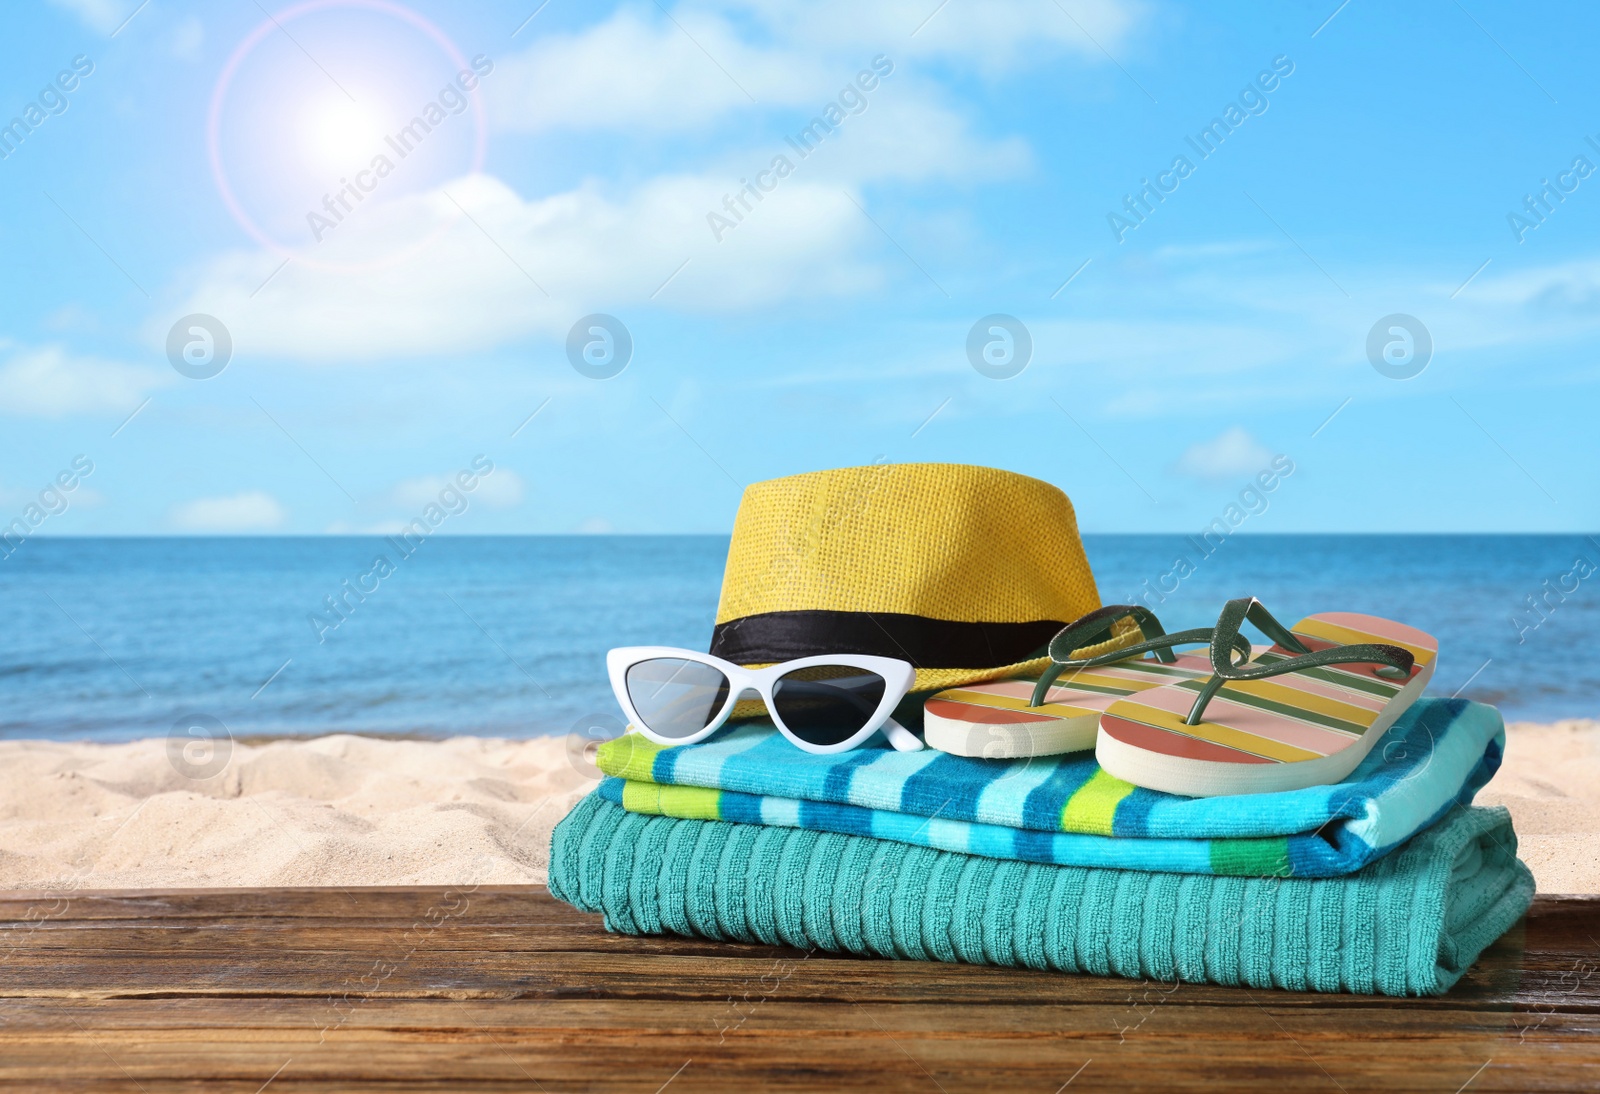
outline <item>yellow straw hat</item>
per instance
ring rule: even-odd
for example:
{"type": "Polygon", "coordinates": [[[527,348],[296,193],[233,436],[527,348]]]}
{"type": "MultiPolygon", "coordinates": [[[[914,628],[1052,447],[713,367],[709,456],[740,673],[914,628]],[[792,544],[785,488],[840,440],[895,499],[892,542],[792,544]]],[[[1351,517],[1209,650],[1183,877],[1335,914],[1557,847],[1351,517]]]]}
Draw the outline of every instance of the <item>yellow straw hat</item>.
{"type": "MultiPolygon", "coordinates": [[[[821,471],[756,483],[746,488],[735,520],[710,653],[751,667],[817,654],[853,653],[897,657],[916,669],[915,691],[939,689],[1015,675],[1038,675],[1050,662],[1043,649],[1058,629],[1101,605],[1067,495],[1049,483],[997,469],[955,464],[920,463],[870,466],[821,471]]],[[[1136,636],[1136,632],[1102,644],[1108,649],[1136,636]]]]}

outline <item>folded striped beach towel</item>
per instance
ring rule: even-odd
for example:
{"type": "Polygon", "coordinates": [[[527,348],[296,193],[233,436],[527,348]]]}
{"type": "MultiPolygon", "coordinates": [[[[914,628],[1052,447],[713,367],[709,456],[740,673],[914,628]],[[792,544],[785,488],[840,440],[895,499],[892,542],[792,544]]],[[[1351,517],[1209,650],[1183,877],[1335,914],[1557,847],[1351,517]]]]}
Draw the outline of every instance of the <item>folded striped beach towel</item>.
{"type": "Polygon", "coordinates": [[[632,934],[672,933],[895,958],[971,962],[1081,973],[1299,990],[1425,995],[1443,993],[1527,910],[1535,888],[1532,875],[1515,856],[1516,838],[1506,810],[1457,807],[1402,849],[1349,876],[1329,879],[1206,877],[1003,861],[836,833],[639,815],[590,793],[557,825],[551,842],[550,893],[584,911],[603,913],[607,929],[632,934]]]}
{"type": "Polygon", "coordinates": [[[927,751],[904,754],[883,746],[820,756],[797,750],[764,721],[727,729],[700,744],[668,749],[631,732],[602,746],[596,762],[608,778],[599,789],[600,796],[635,813],[742,822],[874,837],[942,850],[1056,865],[1100,866],[1180,873],[1313,878],[1349,874],[1399,845],[1458,805],[1467,805],[1500,766],[1505,739],[1503,721],[1495,708],[1461,699],[1422,699],[1403,715],[1345,782],[1282,793],[1191,799],[1138,788],[1104,773],[1089,753],[1011,761],[983,760],[927,751]]]}

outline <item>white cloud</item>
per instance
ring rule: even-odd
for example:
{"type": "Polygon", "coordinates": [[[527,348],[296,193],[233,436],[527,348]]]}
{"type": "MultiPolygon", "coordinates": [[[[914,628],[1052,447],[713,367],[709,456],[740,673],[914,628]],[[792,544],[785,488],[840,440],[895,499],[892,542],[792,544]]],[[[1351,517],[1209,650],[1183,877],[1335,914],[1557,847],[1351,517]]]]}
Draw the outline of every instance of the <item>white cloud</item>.
{"type": "Polygon", "coordinates": [[[469,504],[476,500],[494,508],[509,508],[521,503],[525,494],[525,483],[512,469],[497,465],[490,473],[478,476],[476,486],[470,491],[461,491],[454,475],[428,475],[405,480],[395,486],[392,495],[394,501],[410,510],[419,510],[431,504],[439,504],[440,493],[450,488],[464,494],[469,504]]]}
{"type": "Polygon", "coordinates": [[[701,128],[729,111],[796,103],[815,96],[815,89],[835,78],[817,61],[746,45],[721,17],[684,13],[677,16],[684,30],[664,18],[646,18],[646,11],[622,9],[603,22],[575,33],[542,35],[528,50],[499,62],[485,83],[497,124],[509,129],[532,132],[559,127],[586,129],[617,128],[658,133],[676,133],[701,128]]]}
{"type": "MultiPolygon", "coordinates": [[[[813,154],[821,173],[848,185],[888,180],[919,181],[938,178],[984,180],[1013,176],[1032,164],[1031,149],[1020,137],[988,139],[975,135],[966,118],[937,102],[933,97],[910,91],[900,95],[887,86],[869,100],[862,114],[849,117],[813,154]]],[[[773,150],[798,158],[785,142],[778,141],[773,150]]],[[[797,174],[810,172],[811,160],[797,164],[797,174]]],[[[802,128],[807,120],[801,119],[794,128],[802,128]]]]}
{"type": "MultiPolygon", "coordinates": [[[[270,254],[235,252],[213,260],[178,313],[198,311],[225,317],[237,351],[323,362],[346,362],[480,350],[537,333],[564,337],[571,323],[603,302],[607,311],[651,300],[705,312],[737,309],[798,295],[842,295],[879,283],[877,267],[854,254],[872,227],[838,185],[789,178],[718,245],[705,216],[719,205],[731,179],[677,175],[651,180],[618,201],[592,188],[526,201],[497,178],[475,175],[377,207],[367,205],[260,289],[282,259],[270,254]],[[310,265],[350,263],[383,255],[400,257],[352,276],[348,269],[310,265]]],[[[149,337],[160,339],[171,316],[152,317],[149,337]]]]}
{"type": "MultiPolygon", "coordinates": [[[[1048,318],[1029,308],[1019,313],[1034,337],[1033,375],[1056,373],[1075,388],[1069,411],[1125,423],[1162,417],[1204,416],[1210,421],[1238,421],[1242,409],[1296,408],[1307,434],[1352,396],[1361,404],[1467,389],[1484,382],[1554,387],[1593,380],[1597,367],[1585,348],[1600,330],[1600,259],[1482,276],[1452,301],[1461,279],[1441,280],[1437,269],[1379,268],[1350,279],[1363,287],[1356,298],[1344,301],[1318,270],[1287,249],[1288,263],[1265,264],[1252,248],[1219,246],[1215,258],[1190,271],[1173,272],[1158,281],[1162,306],[1153,311],[1138,304],[1156,274],[1126,258],[1094,263],[1060,299],[1091,318],[1048,318]],[[1418,316],[1432,331],[1435,360],[1418,386],[1390,382],[1372,370],[1365,339],[1378,317],[1397,311],[1418,316]],[[1584,307],[1586,285],[1596,293],[1594,307],[1584,307]]],[[[863,342],[860,357],[837,356],[822,363],[739,377],[731,382],[748,389],[832,388],[858,380],[867,367],[878,381],[915,384],[914,398],[932,376],[969,378],[974,374],[961,349],[969,323],[899,318],[863,342]]],[[[1012,414],[998,384],[984,386],[940,413],[937,422],[963,414],[1012,414]]],[[[1074,267],[1066,264],[1039,280],[1056,286],[1074,267]]]]}
{"type": "Polygon", "coordinates": [[[438,504],[440,493],[447,489],[458,489],[451,475],[429,475],[408,479],[396,484],[392,492],[393,502],[409,509],[419,509],[432,504],[438,504]]]}
{"type": "Polygon", "coordinates": [[[99,317],[76,302],[70,302],[44,315],[42,321],[44,328],[61,333],[94,331],[100,328],[99,317]]]}
{"type": "MultiPolygon", "coordinates": [[[[1249,314],[1212,321],[1201,318],[1153,318],[1113,313],[1098,319],[1041,321],[1032,327],[1038,357],[1066,364],[1114,370],[1119,379],[1137,381],[1248,372],[1266,366],[1280,366],[1285,354],[1300,349],[1299,343],[1271,325],[1251,322],[1249,314]]],[[[1186,294],[1184,301],[1197,298],[1186,294]]]]}
{"type": "Polygon", "coordinates": [[[1270,464],[1274,454],[1241,427],[1233,426],[1212,440],[1191,445],[1177,461],[1176,470],[1181,474],[1208,481],[1223,481],[1254,475],[1270,464]]]}
{"type": "Polygon", "coordinates": [[[1241,256],[1270,252],[1278,249],[1278,245],[1270,240],[1234,240],[1210,242],[1188,245],[1184,244],[1164,245],[1156,248],[1153,254],[1155,260],[1164,262],[1185,263],[1235,258],[1241,256]]]}
{"type": "Polygon", "coordinates": [[[1102,48],[1119,53],[1143,15],[1143,5],[1115,0],[1068,0],[1064,9],[1030,0],[990,0],[934,6],[926,0],[715,0],[676,6],[671,20],[648,6],[621,8],[603,21],[576,32],[541,36],[525,51],[500,61],[488,86],[498,124],[514,130],[538,131],[557,127],[675,133],[704,129],[730,112],[816,107],[881,54],[898,68],[891,80],[907,81],[906,67],[925,60],[964,65],[994,76],[1027,65],[1049,64],[1065,52],[1098,66],[1107,64],[1102,48]]]}
{"type": "Polygon", "coordinates": [[[64,496],[71,508],[96,508],[105,504],[105,495],[81,483],[70,491],[63,491],[53,483],[48,481],[32,488],[9,488],[0,481],[0,505],[21,505],[40,501],[43,494],[52,490],[64,496]]]}
{"type": "Polygon", "coordinates": [[[204,41],[204,29],[199,19],[191,16],[181,21],[172,29],[168,38],[168,49],[172,56],[182,60],[193,61],[199,58],[204,41]]]}
{"type": "Polygon", "coordinates": [[[615,532],[615,528],[608,519],[598,516],[590,516],[581,521],[574,529],[575,534],[590,535],[600,535],[611,534],[615,532]]]}
{"type": "Polygon", "coordinates": [[[1463,299],[1499,305],[1510,305],[1550,310],[1593,314],[1600,310],[1600,260],[1588,259],[1518,270],[1499,275],[1488,275],[1475,279],[1461,294],[1463,299]]]}
{"type": "Polygon", "coordinates": [[[179,530],[194,532],[238,533],[269,530],[280,526],[288,514],[275,498],[262,491],[250,491],[228,496],[195,499],[174,508],[170,523],[179,530]]]}
{"type": "MultiPolygon", "coordinates": [[[[430,192],[369,199],[281,270],[281,253],[235,252],[217,256],[195,274],[182,309],[224,316],[240,352],[308,361],[354,362],[479,351],[534,337],[562,338],[577,317],[647,304],[693,312],[727,312],[798,299],[829,298],[876,290],[902,265],[884,269],[884,242],[856,204],[864,185],[937,179],[985,180],[1026,171],[1032,154],[1021,138],[986,135],[946,100],[941,82],[915,71],[913,55],[991,65],[1027,46],[1030,59],[1052,56],[1039,42],[1104,60],[1053,4],[1042,12],[1029,0],[997,0],[981,7],[953,4],[912,37],[927,12],[925,4],[892,2],[863,13],[851,5],[731,1],[678,5],[669,20],[652,5],[631,5],[578,32],[535,36],[526,52],[500,60],[484,86],[501,126],[521,130],[620,128],[639,134],[673,134],[712,127],[732,110],[785,111],[764,140],[687,153],[695,164],[623,184],[589,183],[568,191],[525,198],[497,177],[478,175],[454,180],[430,192]],[[889,39],[904,45],[893,73],[807,158],[782,139],[823,109],[889,39]],[[795,168],[730,230],[715,234],[707,218],[783,154],[795,168]]],[[[1120,45],[1136,20],[1136,9],[1102,0],[1073,0],[1069,10],[1102,44],[1120,45]]],[[[150,319],[150,341],[163,335],[176,310],[150,319]]]]}
{"type": "MultiPolygon", "coordinates": [[[[1021,138],[987,140],[974,136],[965,118],[946,105],[936,84],[898,66],[866,93],[855,87],[849,102],[839,102],[839,93],[858,76],[856,66],[820,64],[812,50],[804,58],[767,56],[749,63],[762,80],[750,88],[764,110],[785,108],[768,146],[724,152],[718,157],[729,173],[721,185],[732,190],[739,175],[765,167],[776,154],[803,159],[784,139],[819,119],[836,102],[845,120],[822,144],[823,160],[837,165],[830,173],[852,184],[875,179],[990,178],[1013,173],[1032,159],[1021,138]]],[[[629,12],[580,35],[545,38],[529,53],[502,63],[495,75],[496,116],[506,128],[534,131],[560,126],[578,129],[624,128],[632,133],[669,134],[708,126],[726,112],[756,105],[675,27],[649,29],[629,12]]]]}
{"type": "Polygon", "coordinates": [[[520,476],[510,469],[500,465],[491,475],[480,479],[475,495],[493,508],[511,508],[521,503],[525,495],[525,485],[520,476]]]}
{"type": "Polygon", "coordinates": [[[53,5],[71,12],[83,23],[91,29],[107,35],[117,28],[139,5],[139,0],[51,0],[53,5]]]}
{"type": "Polygon", "coordinates": [[[74,414],[128,414],[149,394],[176,381],[174,373],[95,358],[70,355],[62,346],[53,345],[36,348],[16,347],[0,342],[0,414],[57,418],[74,414]]]}
{"type": "Polygon", "coordinates": [[[1102,65],[1106,64],[1106,52],[1124,54],[1130,37],[1144,17],[1145,5],[1131,0],[1064,0],[1060,7],[1027,0],[990,0],[933,4],[920,0],[881,0],[865,5],[856,0],[710,0],[711,6],[758,17],[774,40],[845,50],[879,52],[965,63],[990,75],[1026,64],[1048,65],[1063,51],[1102,65]]]}
{"type": "Polygon", "coordinates": [[[1484,274],[1452,300],[1461,280],[1440,280],[1437,270],[1380,268],[1361,274],[1362,290],[1354,299],[1343,301],[1316,269],[1262,265],[1255,255],[1240,254],[1161,281],[1164,313],[1140,315],[1117,296],[1149,274],[1127,263],[1107,271],[1115,280],[1096,284],[1088,272],[1068,292],[1082,292],[1095,319],[1031,322],[1037,368],[1080,365],[1085,395],[1097,412],[1128,420],[1189,413],[1231,417],[1242,407],[1307,405],[1309,431],[1347,398],[1390,400],[1414,397],[1419,388],[1384,380],[1371,368],[1366,349],[1367,334],[1379,318],[1395,311],[1418,317],[1432,334],[1434,363],[1424,375],[1428,390],[1458,390],[1492,374],[1502,384],[1513,370],[1521,383],[1561,384],[1593,368],[1581,347],[1600,330],[1600,260],[1508,272],[1496,279],[1484,274]]]}

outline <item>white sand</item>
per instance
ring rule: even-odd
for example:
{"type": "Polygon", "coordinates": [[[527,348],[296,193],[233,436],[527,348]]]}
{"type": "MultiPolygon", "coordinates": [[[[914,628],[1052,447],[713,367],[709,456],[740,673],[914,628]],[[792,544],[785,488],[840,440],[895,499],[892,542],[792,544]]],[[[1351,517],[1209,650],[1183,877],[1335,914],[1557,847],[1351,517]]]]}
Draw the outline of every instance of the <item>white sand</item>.
{"type": "Polygon", "coordinates": [[[1477,804],[1506,806],[1512,813],[1519,841],[1519,855],[1533,871],[1540,892],[1600,894],[1600,720],[1566,720],[1552,724],[1510,723],[1505,765],[1476,799],[1477,804]]]}
{"type": "MultiPolygon", "coordinates": [[[[399,741],[340,735],[309,740],[235,746],[223,771],[200,781],[185,778],[169,760],[165,738],[113,745],[27,741],[0,742],[0,888],[172,888],[176,887],[532,883],[545,881],[551,827],[593,783],[593,769],[570,757],[566,739],[399,741]]],[[[1570,721],[1551,725],[1517,724],[1510,727],[1507,763],[1478,802],[1507,805],[1514,814],[1524,860],[1533,868],[1542,892],[1600,893],[1600,722],[1570,721]]]]}
{"type": "Polygon", "coordinates": [[[0,741],[0,888],[158,888],[236,886],[340,886],[544,882],[552,826],[593,783],[569,759],[565,739],[508,740],[461,738],[435,742],[340,736],[234,746],[226,768],[205,780],[186,779],[169,760],[165,738],[110,745],[29,741],[0,741]]]}

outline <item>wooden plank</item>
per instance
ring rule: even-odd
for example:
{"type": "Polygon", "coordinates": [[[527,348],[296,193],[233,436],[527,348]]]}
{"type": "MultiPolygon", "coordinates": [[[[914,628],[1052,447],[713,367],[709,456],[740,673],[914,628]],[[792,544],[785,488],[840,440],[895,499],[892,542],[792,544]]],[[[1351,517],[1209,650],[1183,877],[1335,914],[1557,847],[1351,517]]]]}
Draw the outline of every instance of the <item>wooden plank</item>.
{"type": "Polygon", "coordinates": [[[1420,1000],[1174,985],[934,963],[878,961],[760,946],[612,935],[535,886],[469,889],[241,890],[0,894],[0,1083],[30,1090],[542,1090],[716,1090],[995,1090],[1206,1089],[1574,1090],[1600,1087],[1600,899],[1547,897],[1444,998],[1420,1000]]]}

